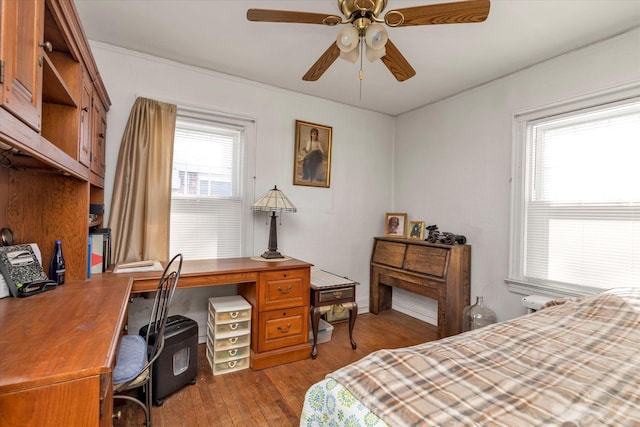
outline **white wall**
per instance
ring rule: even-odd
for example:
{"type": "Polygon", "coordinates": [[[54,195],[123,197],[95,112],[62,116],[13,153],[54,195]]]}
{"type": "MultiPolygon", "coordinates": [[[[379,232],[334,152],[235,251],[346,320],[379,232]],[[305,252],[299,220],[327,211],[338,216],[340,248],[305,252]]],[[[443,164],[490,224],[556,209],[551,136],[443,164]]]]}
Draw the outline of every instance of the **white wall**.
{"type": "Polygon", "coordinates": [[[485,304],[496,311],[500,321],[525,313],[520,306],[521,296],[509,292],[503,280],[507,276],[509,240],[512,118],[515,112],[589,94],[617,86],[640,81],[640,28],[620,36],[556,58],[453,97],[398,117],[396,121],[396,141],[393,207],[399,212],[408,212],[410,220],[424,220],[429,224],[438,224],[440,231],[450,231],[465,235],[472,246],[472,302],[478,296],[485,296],[485,304]]]}
{"type": "MultiPolygon", "coordinates": [[[[257,138],[255,200],[276,184],[297,207],[297,213],[285,214],[278,226],[278,247],[281,252],[362,283],[357,290],[357,300],[362,312],[369,310],[369,263],[374,236],[382,234],[385,213],[391,209],[393,138],[394,125],[392,117],[196,68],[98,43],[92,43],[92,50],[112,102],[108,115],[105,191],[105,209],[109,210],[120,142],[134,99],[139,96],[204,108],[214,111],[250,117],[256,120],[257,138]],[[295,119],[331,126],[333,133],[330,189],[292,185],[295,119]]],[[[235,288],[185,291],[176,301],[174,311],[187,314],[206,325],[206,301],[209,296],[233,292],[235,288]]],[[[257,255],[266,250],[269,230],[264,214],[255,214],[254,225],[253,254],[257,255]]],[[[132,312],[132,329],[137,326],[135,308],[132,312]]],[[[144,301],[135,301],[138,307],[145,306],[144,301]]]]}

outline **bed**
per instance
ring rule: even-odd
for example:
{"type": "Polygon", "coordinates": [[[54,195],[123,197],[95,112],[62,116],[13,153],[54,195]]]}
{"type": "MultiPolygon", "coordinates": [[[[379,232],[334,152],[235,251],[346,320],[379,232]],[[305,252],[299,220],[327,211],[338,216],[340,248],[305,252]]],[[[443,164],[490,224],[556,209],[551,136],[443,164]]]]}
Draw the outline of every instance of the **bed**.
{"type": "Polygon", "coordinates": [[[529,425],[560,426],[640,425],[640,290],[622,288],[587,297],[554,300],[537,312],[444,339],[404,348],[377,351],[330,374],[307,390],[300,421],[300,426],[407,426],[411,425],[438,426],[463,425],[486,426],[525,426],[529,425]]]}

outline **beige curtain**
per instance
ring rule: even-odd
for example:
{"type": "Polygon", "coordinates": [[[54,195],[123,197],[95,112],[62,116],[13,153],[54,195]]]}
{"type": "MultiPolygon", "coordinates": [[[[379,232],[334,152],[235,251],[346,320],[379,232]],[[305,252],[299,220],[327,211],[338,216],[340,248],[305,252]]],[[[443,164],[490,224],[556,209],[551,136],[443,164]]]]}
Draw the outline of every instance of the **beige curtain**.
{"type": "Polygon", "coordinates": [[[112,231],[113,247],[113,259],[115,263],[147,260],[158,260],[165,261],[169,259],[169,221],[171,197],[171,180],[176,110],[175,105],[138,97],[133,106],[123,136],[119,152],[110,213],[109,226],[112,231]]]}

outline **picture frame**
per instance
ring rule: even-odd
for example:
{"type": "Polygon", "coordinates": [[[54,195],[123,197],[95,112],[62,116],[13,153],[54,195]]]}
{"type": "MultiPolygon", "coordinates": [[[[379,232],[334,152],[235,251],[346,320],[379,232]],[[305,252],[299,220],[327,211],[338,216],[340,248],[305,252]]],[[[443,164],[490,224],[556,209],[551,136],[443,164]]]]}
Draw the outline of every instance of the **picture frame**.
{"type": "Polygon", "coordinates": [[[406,238],[407,229],[406,224],[407,213],[386,213],[384,227],[385,232],[384,236],[387,237],[406,238]]]}
{"type": "Polygon", "coordinates": [[[304,121],[295,120],[295,140],[293,174],[293,184],[298,185],[329,188],[330,184],[331,160],[332,138],[332,127],[328,126],[304,121]],[[317,140],[313,135],[315,133],[317,140]]]}
{"type": "Polygon", "coordinates": [[[424,239],[425,223],[424,221],[409,221],[408,236],[409,239],[422,240],[424,239]]]}

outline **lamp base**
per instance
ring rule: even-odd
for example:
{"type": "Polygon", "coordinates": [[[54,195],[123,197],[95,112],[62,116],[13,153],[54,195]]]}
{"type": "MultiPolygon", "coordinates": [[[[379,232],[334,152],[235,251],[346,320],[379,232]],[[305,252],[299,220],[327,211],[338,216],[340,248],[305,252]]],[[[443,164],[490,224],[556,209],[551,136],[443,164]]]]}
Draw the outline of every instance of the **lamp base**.
{"type": "Polygon", "coordinates": [[[267,250],[260,256],[263,258],[268,259],[272,259],[285,258],[280,252],[271,250],[267,250]]]}

